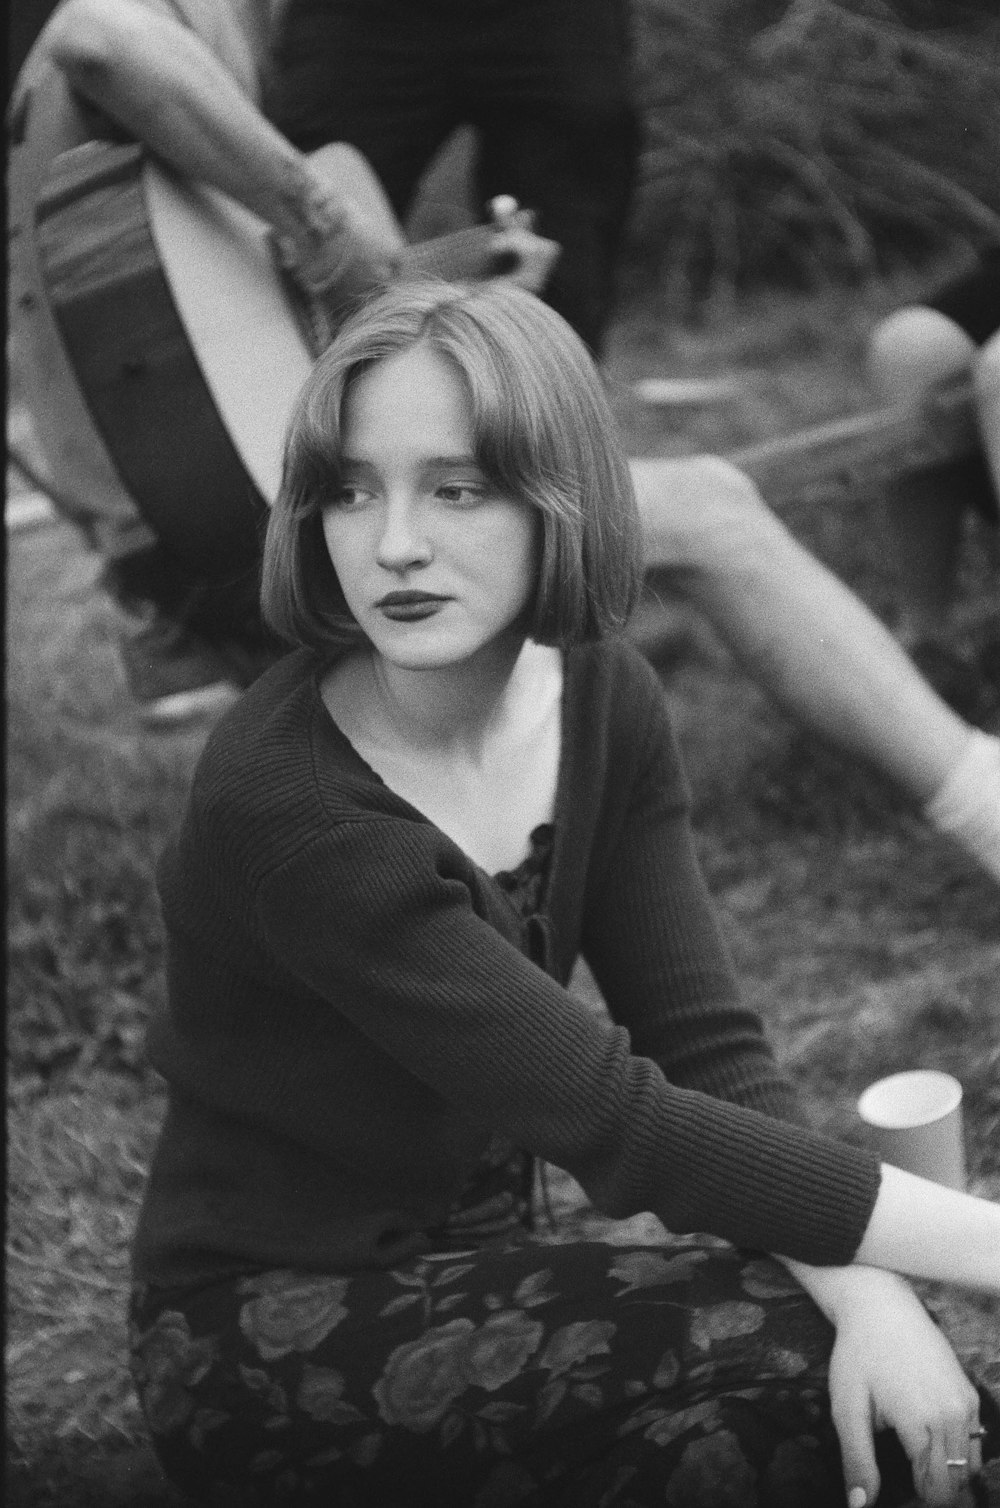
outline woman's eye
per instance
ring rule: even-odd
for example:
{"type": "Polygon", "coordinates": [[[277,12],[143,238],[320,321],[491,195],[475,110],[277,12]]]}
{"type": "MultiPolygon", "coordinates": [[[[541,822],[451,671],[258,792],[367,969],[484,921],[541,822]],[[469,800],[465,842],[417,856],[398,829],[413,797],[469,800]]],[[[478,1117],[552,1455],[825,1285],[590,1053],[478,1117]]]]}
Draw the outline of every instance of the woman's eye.
{"type": "Polygon", "coordinates": [[[481,484],[469,482],[442,483],[436,490],[436,494],[443,502],[462,505],[472,505],[481,500],[485,490],[481,484]]]}
{"type": "Polygon", "coordinates": [[[351,485],[342,485],[334,490],[331,496],[329,506],[340,509],[348,509],[359,505],[367,495],[362,488],[351,485]]]}

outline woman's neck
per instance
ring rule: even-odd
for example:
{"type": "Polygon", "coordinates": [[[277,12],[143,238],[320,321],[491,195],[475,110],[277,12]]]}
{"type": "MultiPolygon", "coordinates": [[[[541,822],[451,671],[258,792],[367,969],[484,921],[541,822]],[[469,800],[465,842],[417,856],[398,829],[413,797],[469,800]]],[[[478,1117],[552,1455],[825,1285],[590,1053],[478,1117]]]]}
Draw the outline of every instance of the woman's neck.
{"type": "Polygon", "coordinates": [[[463,665],[433,670],[402,670],[363,650],[333,664],[320,689],[331,717],[361,757],[389,787],[433,822],[488,874],[513,868],[528,854],[530,834],[539,824],[553,820],[560,762],[563,668],[560,650],[521,640],[496,645],[463,665]]]}
{"type": "Polygon", "coordinates": [[[414,751],[446,753],[475,763],[507,732],[522,738],[527,726],[543,713],[551,698],[545,695],[546,686],[554,685],[552,671],[555,652],[511,634],[495,640],[468,662],[435,670],[409,670],[390,663],[372,653],[368,669],[373,696],[369,706],[369,733],[378,741],[409,745],[414,751]]]}

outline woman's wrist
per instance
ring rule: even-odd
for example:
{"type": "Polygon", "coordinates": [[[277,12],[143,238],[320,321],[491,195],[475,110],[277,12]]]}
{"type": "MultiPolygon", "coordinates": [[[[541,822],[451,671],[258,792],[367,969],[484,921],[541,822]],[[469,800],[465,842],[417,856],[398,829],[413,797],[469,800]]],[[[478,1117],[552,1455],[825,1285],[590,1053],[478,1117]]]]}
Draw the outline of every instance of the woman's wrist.
{"type": "Polygon", "coordinates": [[[796,1279],[826,1316],[838,1329],[845,1323],[871,1311],[870,1306],[889,1302],[902,1296],[912,1299],[913,1291],[907,1281],[895,1273],[860,1265],[841,1267],[817,1267],[780,1256],[782,1263],[796,1279]]]}
{"type": "Polygon", "coordinates": [[[882,1164],[881,1184],[872,1213],[854,1259],[857,1263],[1000,1295],[1000,1205],[913,1175],[889,1164],[882,1164]]]}

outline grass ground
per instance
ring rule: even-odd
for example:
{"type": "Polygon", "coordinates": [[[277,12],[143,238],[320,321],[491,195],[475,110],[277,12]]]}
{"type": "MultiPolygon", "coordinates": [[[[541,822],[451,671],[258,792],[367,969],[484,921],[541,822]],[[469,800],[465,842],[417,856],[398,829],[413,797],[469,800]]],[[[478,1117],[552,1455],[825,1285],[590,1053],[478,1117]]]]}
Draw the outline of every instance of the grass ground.
{"type": "MultiPolygon", "coordinates": [[[[113,648],[121,624],[96,587],[96,562],[62,523],[11,537],[8,556],[9,1168],[7,1328],[8,1501],[47,1508],[172,1503],[153,1466],[123,1368],[128,1239],[162,1103],[160,1087],[143,1063],[142,1024],[162,988],[152,869],[163,836],[179,811],[202,736],[194,732],[150,736],[134,720],[113,648]]],[[[852,1104],[867,1081],[898,1068],[938,1064],[965,1084],[971,1187],[1000,1198],[1000,939],[996,890],[869,772],[849,766],[788,723],[738,674],[700,629],[685,629],[664,686],[677,718],[695,790],[701,852],[740,973],[819,1121],[850,1137],[859,1134],[852,1104]]],[[[610,363],[616,401],[633,446],[648,453],[734,445],[864,405],[857,366],[860,332],[871,310],[834,296],[823,301],[776,301],[741,313],[722,331],[674,331],[648,318],[622,320],[610,363]],[[630,399],[630,380],[645,375],[704,375],[736,368],[744,374],[741,395],[723,409],[644,411],[630,399]]],[[[803,513],[792,525],[877,603],[886,590],[865,499],[820,515],[803,513]]],[[[928,1298],[963,1355],[1000,1386],[1000,1305],[929,1289],[928,1298]]],[[[602,1230],[564,1182],[555,1191],[568,1220],[602,1230]]],[[[983,541],[973,538],[966,601],[974,607],[988,589],[978,573],[983,541]]]]}

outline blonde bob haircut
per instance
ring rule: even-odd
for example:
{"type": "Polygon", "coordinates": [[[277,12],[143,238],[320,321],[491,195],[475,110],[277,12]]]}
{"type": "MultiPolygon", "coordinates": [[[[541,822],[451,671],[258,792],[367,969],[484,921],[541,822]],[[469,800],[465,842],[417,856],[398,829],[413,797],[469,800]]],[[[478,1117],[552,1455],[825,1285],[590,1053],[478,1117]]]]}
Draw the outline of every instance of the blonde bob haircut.
{"type": "Polygon", "coordinates": [[[377,363],[423,344],[447,359],[463,377],[469,395],[474,456],[492,485],[538,510],[542,522],[535,598],[526,615],[526,631],[536,642],[567,648],[623,628],[639,588],[639,522],[630,473],[596,368],[586,348],[562,318],[529,293],[502,281],[473,285],[422,282],[396,284],[355,311],[315,366],[297,401],[288,432],[281,489],[269,520],[263,556],[262,602],[265,619],[282,638],[324,652],[363,640],[362,630],[348,610],[325,545],[321,515],[339,485],[343,461],[342,424],[345,396],[358,376],[377,363]]]}

